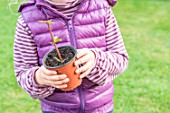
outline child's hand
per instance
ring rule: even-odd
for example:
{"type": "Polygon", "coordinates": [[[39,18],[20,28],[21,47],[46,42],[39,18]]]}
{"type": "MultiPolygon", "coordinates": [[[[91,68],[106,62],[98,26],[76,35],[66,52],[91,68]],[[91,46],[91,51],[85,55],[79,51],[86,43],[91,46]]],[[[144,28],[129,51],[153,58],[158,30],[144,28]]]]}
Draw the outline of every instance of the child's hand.
{"type": "Polygon", "coordinates": [[[69,82],[69,80],[65,74],[58,75],[56,71],[50,70],[46,68],[43,66],[41,66],[35,73],[35,77],[34,77],[37,84],[51,86],[59,89],[66,88],[67,86],[66,82],[67,83],[69,82]]]}
{"type": "Polygon", "coordinates": [[[95,54],[90,50],[86,48],[82,49],[77,50],[77,59],[74,64],[75,64],[75,65],[77,68],[75,72],[78,73],[80,73],[80,78],[83,78],[89,74],[94,66],[95,62],[95,54]]]}

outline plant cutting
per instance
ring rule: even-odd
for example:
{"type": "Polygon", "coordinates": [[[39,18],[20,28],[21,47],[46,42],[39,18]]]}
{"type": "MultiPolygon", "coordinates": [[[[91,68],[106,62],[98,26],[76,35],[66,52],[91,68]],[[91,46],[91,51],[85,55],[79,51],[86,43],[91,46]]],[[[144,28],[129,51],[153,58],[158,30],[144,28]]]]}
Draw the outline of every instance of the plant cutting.
{"type": "Polygon", "coordinates": [[[62,41],[62,38],[58,38],[57,36],[53,36],[52,29],[51,31],[50,24],[54,24],[55,23],[50,20],[45,21],[43,20],[38,21],[45,24],[47,24],[49,32],[50,32],[50,37],[52,38],[52,42],[50,42],[54,47],[54,49],[49,52],[44,56],[43,61],[43,65],[47,68],[51,70],[53,70],[57,71],[58,74],[66,74],[70,81],[67,84],[67,88],[60,89],[64,91],[68,91],[72,90],[81,84],[82,80],[82,79],[79,78],[79,74],[76,74],[75,71],[76,67],[74,66],[74,62],[76,58],[75,57],[77,52],[75,48],[71,46],[63,46],[59,47],[55,44],[58,42],[62,41]]]}

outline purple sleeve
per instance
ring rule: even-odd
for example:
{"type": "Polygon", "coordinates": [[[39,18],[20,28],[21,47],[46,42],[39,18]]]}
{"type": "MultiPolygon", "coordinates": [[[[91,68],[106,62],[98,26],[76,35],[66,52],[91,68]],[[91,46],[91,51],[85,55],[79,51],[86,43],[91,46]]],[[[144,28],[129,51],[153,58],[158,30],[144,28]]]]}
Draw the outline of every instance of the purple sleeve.
{"type": "Polygon", "coordinates": [[[15,72],[17,79],[18,83],[20,86],[22,88],[32,97],[35,99],[42,98],[44,98],[52,94],[55,88],[52,87],[39,85],[35,83],[34,78],[35,71],[39,68],[38,63],[38,59],[36,47],[35,43],[32,37],[32,35],[29,29],[23,19],[21,15],[18,19],[18,20],[16,28],[14,44],[14,62],[15,72]]]}
{"type": "Polygon", "coordinates": [[[124,44],[119,28],[117,22],[111,9],[109,9],[107,14],[106,29],[106,46],[107,50],[108,51],[104,52],[98,49],[93,49],[92,51],[95,53],[96,57],[96,63],[90,74],[87,77],[88,79],[97,84],[102,85],[106,84],[109,82],[110,82],[127,68],[128,64],[128,55],[126,50],[124,44]]]}

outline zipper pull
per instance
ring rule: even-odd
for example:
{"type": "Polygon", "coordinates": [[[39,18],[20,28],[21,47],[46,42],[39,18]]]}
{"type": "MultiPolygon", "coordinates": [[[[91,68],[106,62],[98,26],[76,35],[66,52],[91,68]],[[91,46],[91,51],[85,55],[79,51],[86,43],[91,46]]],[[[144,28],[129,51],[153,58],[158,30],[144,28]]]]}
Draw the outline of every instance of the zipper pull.
{"type": "Polygon", "coordinates": [[[70,19],[68,22],[68,26],[69,30],[72,30],[73,29],[72,22],[70,19]]]}

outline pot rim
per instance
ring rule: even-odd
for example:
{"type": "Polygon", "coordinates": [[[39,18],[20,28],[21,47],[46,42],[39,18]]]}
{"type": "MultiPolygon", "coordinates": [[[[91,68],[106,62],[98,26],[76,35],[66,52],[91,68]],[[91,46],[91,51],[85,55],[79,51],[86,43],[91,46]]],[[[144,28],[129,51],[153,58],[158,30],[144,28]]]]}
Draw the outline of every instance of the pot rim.
{"type": "Polygon", "coordinates": [[[73,61],[73,60],[75,57],[77,53],[77,49],[76,51],[75,47],[71,46],[60,46],[59,48],[58,46],[58,50],[60,48],[67,47],[71,48],[75,54],[74,55],[72,59],[70,59],[70,61],[64,64],[57,66],[53,67],[49,66],[47,66],[45,62],[47,57],[50,52],[54,50],[55,49],[53,49],[46,53],[46,54],[43,58],[42,65],[43,63],[43,67],[44,66],[47,68],[51,69],[60,68],[68,64],[73,61]]]}

